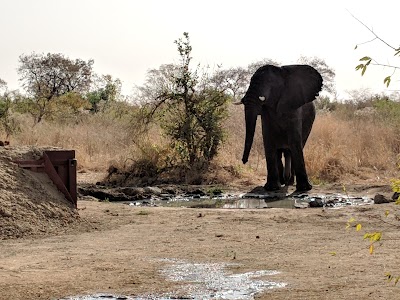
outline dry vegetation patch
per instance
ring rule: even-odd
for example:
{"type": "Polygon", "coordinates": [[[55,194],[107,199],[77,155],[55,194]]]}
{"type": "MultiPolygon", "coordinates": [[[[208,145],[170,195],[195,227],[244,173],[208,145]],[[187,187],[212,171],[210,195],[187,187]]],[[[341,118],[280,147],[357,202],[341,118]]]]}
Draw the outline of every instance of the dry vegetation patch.
{"type": "MultiPolygon", "coordinates": [[[[225,134],[224,143],[220,146],[218,155],[214,160],[208,174],[198,174],[203,169],[192,166],[193,172],[188,172],[182,169],[170,170],[170,180],[165,172],[168,168],[165,158],[174,160],[174,154],[169,146],[169,139],[162,135],[161,129],[155,124],[144,134],[140,125],[134,116],[117,118],[107,112],[83,116],[75,122],[57,123],[43,122],[32,128],[30,123],[21,126],[21,132],[12,137],[11,143],[23,145],[50,145],[76,150],[79,171],[105,172],[112,166],[122,173],[124,178],[129,177],[128,182],[135,183],[134,177],[147,179],[138,181],[144,184],[157,182],[157,178],[162,181],[171,180],[176,183],[206,183],[211,181],[227,184],[240,178],[242,182],[254,182],[254,178],[266,177],[266,168],[260,122],[257,127],[254,142],[248,163],[244,166],[241,161],[245,136],[243,107],[231,105],[229,109],[229,116],[224,124],[225,134]]],[[[305,148],[305,159],[309,176],[314,184],[361,180],[388,180],[397,176],[397,167],[400,144],[398,130],[394,124],[374,115],[358,115],[354,112],[338,110],[326,113],[319,111],[308,141],[305,148]]]]}

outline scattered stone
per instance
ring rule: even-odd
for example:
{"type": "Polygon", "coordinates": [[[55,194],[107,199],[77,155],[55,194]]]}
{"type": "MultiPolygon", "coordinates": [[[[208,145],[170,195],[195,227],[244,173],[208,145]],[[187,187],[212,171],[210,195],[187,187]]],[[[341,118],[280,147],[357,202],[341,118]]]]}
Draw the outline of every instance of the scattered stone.
{"type": "Polygon", "coordinates": [[[398,192],[394,192],[393,196],[392,194],[392,199],[393,201],[397,201],[399,199],[400,195],[400,193],[398,192]]]}
{"type": "Polygon", "coordinates": [[[145,193],[145,189],[140,187],[124,187],[116,189],[117,191],[125,194],[129,196],[136,196],[138,199],[142,194],[142,197],[145,193]]]}
{"type": "Polygon", "coordinates": [[[150,187],[145,187],[144,190],[146,193],[157,195],[160,195],[162,192],[161,188],[157,187],[148,186],[150,187]]]}
{"type": "Polygon", "coordinates": [[[324,205],[324,203],[322,199],[320,198],[315,198],[311,200],[309,204],[310,207],[323,207],[324,205]]]}
{"type": "Polygon", "coordinates": [[[310,207],[310,206],[309,202],[303,201],[295,201],[294,206],[297,209],[302,209],[310,207]]]}
{"type": "Polygon", "coordinates": [[[188,196],[196,197],[200,198],[201,196],[205,196],[206,194],[205,192],[199,189],[193,189],[195,190],[187,191],[185,195],[188,196]]]}
{"type": "Polygon", "coordinates": [[[390,199],[387,199],[384,195],[380,194],[376,194],[374,198],[374,203],[376,204],[380,204],[392,202],[394,201],[390,199]]]}

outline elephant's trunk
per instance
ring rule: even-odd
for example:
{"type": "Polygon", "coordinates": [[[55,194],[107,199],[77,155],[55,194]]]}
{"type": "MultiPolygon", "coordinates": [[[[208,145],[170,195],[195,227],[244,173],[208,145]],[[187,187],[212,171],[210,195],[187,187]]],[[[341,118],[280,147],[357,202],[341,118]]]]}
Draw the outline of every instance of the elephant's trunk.
{"type": "Polygon", "coordinates": [[[242,161],[244,164],[247,163],[249,155],[252,145],[254,137],[258,113],[253,109],[245,109],[245,115],[246,133],[244,149],[243,158],[242,156],[242,161]]]}

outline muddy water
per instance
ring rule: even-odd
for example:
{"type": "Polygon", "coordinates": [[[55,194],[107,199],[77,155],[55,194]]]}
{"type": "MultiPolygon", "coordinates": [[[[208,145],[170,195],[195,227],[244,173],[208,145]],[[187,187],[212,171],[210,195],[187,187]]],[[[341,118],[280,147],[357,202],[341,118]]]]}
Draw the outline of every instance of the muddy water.
{"type": "Polygon", "coordinates": [[[161,271],[167,280],[179,282],[187,282],[189,283],[171,294],[159,295],[148,294],[137,297],[132,297],[104,294],[99,294],[82,296],[78,296],[60,299],[61,300],[98,300],[102,299],[121,300],[147,300],[152,299],[157,300],[180,299],[193,299],[197,300],[210,299],[247,300],[252,300],[257,293],[260,293],[268,289],[279,288],[286,286],[286,283],[281,283],[260,279],[260,277],[271,276],[279,273],[276,271],[271,271],[263,270],[238,274],[234,274],[228,270],[229,265],[220,263],[207,264],[168,260],[169,265],[161,271]]]}

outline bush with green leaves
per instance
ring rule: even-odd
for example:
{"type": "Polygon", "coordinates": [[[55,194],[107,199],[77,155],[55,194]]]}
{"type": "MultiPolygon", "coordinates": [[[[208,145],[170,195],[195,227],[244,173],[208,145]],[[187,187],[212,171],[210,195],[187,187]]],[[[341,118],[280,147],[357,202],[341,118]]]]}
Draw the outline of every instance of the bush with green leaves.
{"type": "Polygon", "coordinates": [[[141,88],[142,94],[148,95],[148,103],[143,108],[146,112],[149,120],[156,120],[163,130],[165,135],[169,138],[173,154],[177,159],[165,158],[176,162],[182,167],[203,169],[217,154],[224,137],[222,123],[227,116],[227,107],[230,97],[223,91],[213,87],[207,74],[199,75],[199,68],[192,70],[190,66],[192,48],[190,44],[188,33],[184,33],[184,39],[175,40],[180,57],[180,65],[164,65],[158,70],[150,71],[147,80],[148,85],[141,88]]]}

